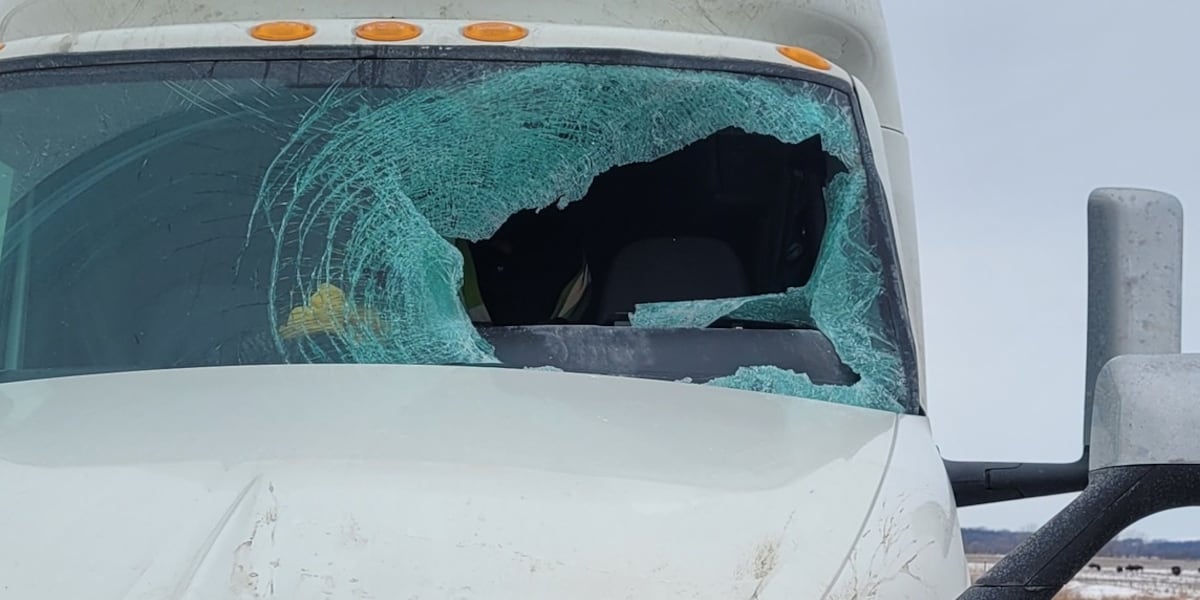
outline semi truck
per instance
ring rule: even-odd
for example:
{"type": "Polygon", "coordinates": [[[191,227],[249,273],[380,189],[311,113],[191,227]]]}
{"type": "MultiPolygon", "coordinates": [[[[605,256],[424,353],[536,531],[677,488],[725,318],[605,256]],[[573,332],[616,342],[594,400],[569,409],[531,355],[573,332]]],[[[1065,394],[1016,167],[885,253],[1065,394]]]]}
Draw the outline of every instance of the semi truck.
{"type": "Polygon", "coordinates": [[[228,0],[0,0],[0,566],[0,597],[127,599],[304,598],[775,598],[854,599],[1051,598],[1120,527],[1153,512],[1198,502],[1189,404],[1200,360],[1179,350],[1182,207],[1174,196],[1149,190],[1098,188],[1088,200],[1090,270],[1087,406],[1080,459],[1067,465],[944,461],[931,431],[925,389],[920,267],[909,155],[886,24],[879,0],[471,0],[235,2],[228,0]],[[957,513],[963,506],[1080,491],[1070,506],[978,581],[970,581],[957,513]]]}

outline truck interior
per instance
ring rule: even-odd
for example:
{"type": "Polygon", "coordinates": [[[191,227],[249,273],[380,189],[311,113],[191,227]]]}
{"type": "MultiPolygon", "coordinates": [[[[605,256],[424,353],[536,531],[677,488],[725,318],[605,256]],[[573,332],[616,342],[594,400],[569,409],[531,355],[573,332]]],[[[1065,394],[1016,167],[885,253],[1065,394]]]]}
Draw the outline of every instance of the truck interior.
{"type": "MultiPolygon", "coordinates": [[[[822,151],[818,136],[793,146],[768,137],[728,129],[653,162],[616,167],[594,180],[586,196],[562,209],[554,207],[514,214],[492,238],[471,245],[479,287],[491,319],[482,326],[547,325],[565,322],[595,325],[622,325],[637,304],[739,297],[782,292],[806,284],[816,261],[826,222],[824,185],[845,166],[822,151]],[[573,319],[555,320],[553,316],[560,294],[580,271],[584,263],[591,277],[573,319]]],[[[787,327],[779,324],[759,323],[765,327],[787,327]]]]}

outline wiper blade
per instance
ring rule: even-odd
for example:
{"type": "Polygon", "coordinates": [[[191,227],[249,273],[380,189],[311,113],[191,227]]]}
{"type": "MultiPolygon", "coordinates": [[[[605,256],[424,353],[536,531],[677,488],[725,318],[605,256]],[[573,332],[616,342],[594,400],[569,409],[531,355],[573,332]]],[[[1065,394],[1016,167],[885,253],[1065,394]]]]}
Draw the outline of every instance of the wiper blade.
{"type": "Polygon", "coordinates": [[[523,368],[518,366],[501,363],[485,363],[463,362],[452,362],[448,363],[434,363],[428,366],[462,367],[485,367],[492,368],[515,369],[523,368]]]}
{"type": "MultiPolygon", "coordinates": [[[[714,322],[704,329],[747,329],[770,330],[815,330],[816,326],[799,325],[769,321],[727,317],[723,317],[714,322]]],[[[600,325],[614,327],[630,327],[631,323],[627,313],[620,313],[600,325]]],[[[676,329],[668,326],[661,329],[676,329]]]]}
{"type": "Polygon", "coordinates": [[[724,317],[711,324],[708,328],[729,329],[760,329],[783,330],[815,329],[814,327],[802,326],[786,323],[736,318],[724,317]]]}

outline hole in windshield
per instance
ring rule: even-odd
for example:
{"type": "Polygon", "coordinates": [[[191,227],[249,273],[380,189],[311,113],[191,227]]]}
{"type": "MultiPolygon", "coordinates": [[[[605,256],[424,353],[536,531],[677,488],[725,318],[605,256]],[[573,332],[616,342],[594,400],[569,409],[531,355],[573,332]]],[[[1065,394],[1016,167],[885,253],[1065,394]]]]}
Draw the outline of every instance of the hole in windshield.
{"type": "MultiPolygon", "coordinates": [[[[464,291],[474,324],[482,326],[546,325],[555,324],[626,325],[638,304],[742,297],[783,292],[807,284],[817,259],[826,223],[824,188],[832,176],[846,169],[822,150],[818,136],[794,145],[768,137],[729,129],[652,162],[617,167],[597,177],[584,197],[562,209],[552,206],[539,211],[525,210],[510,217],[494,236],[479,242],[455,241],[466,261],[464,291]]],[[[722,318],[710,326],[791,327],[786,324],[722,318]]]]}

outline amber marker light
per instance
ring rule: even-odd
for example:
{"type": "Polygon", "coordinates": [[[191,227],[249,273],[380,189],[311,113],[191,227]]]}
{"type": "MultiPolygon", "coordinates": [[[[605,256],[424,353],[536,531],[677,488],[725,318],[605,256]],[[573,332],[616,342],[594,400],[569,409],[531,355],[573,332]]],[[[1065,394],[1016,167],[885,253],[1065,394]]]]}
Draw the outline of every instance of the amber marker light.
{"type": "Polygon", "coordinates": [[[779,53],[793,61],[815,69],[827,71],[832,68],[832,64],[826,59],[813,51],[802,48],[791,46],[780,46],[778,49],[779,53]]]}
{"type": "Polygon", "coordinates": [[[361,25],[354,30],[358,37],[365,40],[379,42],[396,42],[412,40],[422,35],[422,28],[410,23],[399,21],[376,21],[361,25]]]}
{"type": "Polygon", "coordinates": [[[256,39],[263,41],[276,42],[296,41],[308,38],[315,34],[316,28],[312,25],[307,23],[291,21],[278,21],[259,24],[250,30],[250,35],[256,39]]]}
{"type": "Polygon", "coordinates": [[[484,22],[468,25],[462,31],[463,36],[472,40],[486,42],[508,42],[515,41],[525,38],[529,32],[526,28],[516,24],[501,22],[484,22]]]}

